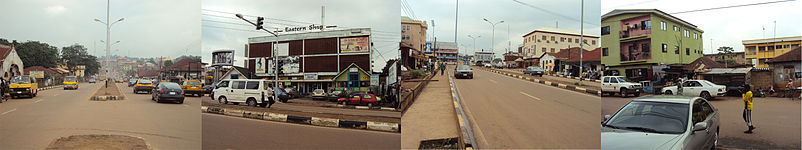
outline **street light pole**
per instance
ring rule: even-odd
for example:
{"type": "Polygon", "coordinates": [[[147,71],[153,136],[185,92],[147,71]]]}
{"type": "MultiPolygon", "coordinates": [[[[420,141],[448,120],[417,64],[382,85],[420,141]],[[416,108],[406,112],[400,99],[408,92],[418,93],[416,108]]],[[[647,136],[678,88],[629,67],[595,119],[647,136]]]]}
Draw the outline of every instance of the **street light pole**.
{"type": "Polygon", "coordinates": [[[583,50],[584,52],[583,46],[584,42],[583,38],[584,36],[583,29],[584,22],[583,24],[584,18],[584,0],[581,0],[580,27],[580,47],[579,51],[580,51],[579,76],[579,84],[581,87],[583,78],[583,75],[582,77],[583,67],[583,50]]]}
{"type": "MultiPolygon", "coordinates": [[[[112,23],[109,23],[110,16],[110,0],[107,0],[107,12],[106,21],[104,22],[98,19],[93,19],[96,21],[102,23],[107,26],[106,27],[106,41],[110,41],[110,29],[113,24],[124,20],[124,18],[120,18],[120,19],[112,23]]],[[[103,67],[105,71],[104,73],[104,77],[108,78],[109,67],[110,57],[110,49],[111,43],[107,42],[106,43],[106,54],[104,63],[102,67],[103,67]]]]}
{"type": "Polygon", "coordinates": [[[488,20],[489,19],[483,18],[483,20],[491,24],[492,28],[492,38],[490,48],[491,48],[491,52],[494,52],[494,39],[495,35],[494,33],[495,29],[495,25],[505,22],[503,20],[496,23],[493,23],[488,20]]]}
{"type": "Polygon", "coordinates": [[[470,35],[467,36],[473,40],[473,45],[474,53],[476,51],[476,47],[475,40],[476,38],[480,38],[481,36],[474,37],[470,35]]]}

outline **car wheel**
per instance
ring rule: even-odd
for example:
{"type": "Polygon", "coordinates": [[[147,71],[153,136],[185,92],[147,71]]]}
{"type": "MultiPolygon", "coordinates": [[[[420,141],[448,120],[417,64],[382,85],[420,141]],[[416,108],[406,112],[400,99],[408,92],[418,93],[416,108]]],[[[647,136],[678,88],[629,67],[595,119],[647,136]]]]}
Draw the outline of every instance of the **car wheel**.
{"type": "Polygon", "coordinates": [[[184,100],[182,99],[178,101],[179,104],[183,104],[184,100]]]}
{"type": "Polygon", "coordinates": [[[700,98],[701,97],[707,100],[711,100],[712,98],[712,96],[708,93],[710,92],[703,92],[700,94],[700,98]]]}
{"type": "Polygon", "coordinates": [[[264,103],[258,104],[260,105],[258,106],[263,108],[267,106],[267,102],[262,102],[264,103]]]}
{"type": "Polygon", "coordinates": [[[367,104],[368,108],[371,108],[375,105],[373,103],[369,103],[367,104]]]}
{"type": "Polygon", "coordinates": [[[673,95],[672,91],[668,90],[669,91],[665,91],[664,94],[665,95],[673,95]]]}
{"type": "Polygon", "coordinates": [[[220,104],[228,104],[228,102],[226,98],[227,97],[222,96],[218,98],[220,104]]]}
{"type": "Polygon", "coordinates": [[[155,98],[152,94],[151,99],[151,100],[155,100],[155,98]]]}
{"type": "Polygon", "coordinates": [[[160,97],[157,96],[156,98],[156,102],[159,103],[161,103],[161,101],[160,97]]]}
{"type": "Polygon", "coordinates": [[[256,101],[252,98],[251,98],[247,100],[246,103],[249,107],[250,106],[256,107],[256,101]]]}
{"type": "Polygon", "coordinates": [[[628,95],[627,90],[623,88],[621,89],[620,90],[620,94],[622,98],[626,98],[628,95]]]}
{"type": "Polygon", "coordinates": [[[640,93],[638,92],[636,93],[634,93],[635,98],[636,97],[640,96],[640,93]]]}

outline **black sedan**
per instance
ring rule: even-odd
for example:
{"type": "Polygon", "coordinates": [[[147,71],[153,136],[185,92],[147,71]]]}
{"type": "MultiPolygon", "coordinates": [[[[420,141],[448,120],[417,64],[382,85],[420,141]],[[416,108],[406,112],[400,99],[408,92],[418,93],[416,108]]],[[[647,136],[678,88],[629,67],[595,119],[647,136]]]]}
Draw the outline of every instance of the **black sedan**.
{"type": "Polygon", "coordinates": [[[529,66],[531,67],[527,67],[524,71],[523,69],[523,74],[528,74],[533,76],[537,75],[542,77],[542,75],[543,75],[545,71],[541,68],[539,67],[529,66]]]}
{"type": "Polygon", "coordinates": [[[467,65],[457,65],[454,71],[454,77],[457,78],[467,78],[472,79],[473,77],[473,72],[471,67],[467,65]]]}
{"type": "Polygon", "coordinates": [[[180,85],[176,83],[172,82],[163,82],[159,84],[158,85],[158,86],[152,90],[152,100],[154,100],[158,103],[159,103],[164,100],[171,100],[180,104],[182,104],[184,100],[184,92],[180,85]]]}

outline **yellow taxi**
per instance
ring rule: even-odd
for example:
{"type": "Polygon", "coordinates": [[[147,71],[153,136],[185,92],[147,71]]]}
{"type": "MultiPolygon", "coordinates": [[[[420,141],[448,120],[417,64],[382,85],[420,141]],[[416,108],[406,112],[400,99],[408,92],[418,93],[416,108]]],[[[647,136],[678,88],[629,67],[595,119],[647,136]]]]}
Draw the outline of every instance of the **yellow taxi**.
{"type": "Polygon", "coordinates": [[[76,76],[66,76],[63,81],[63,88],[64,90],[71,89],[78,89],[78,85],[77,78],[76,76]]]}
{"type": "Polygon", "coordinates": [[[200,80],[187,80],[182,83],[182,88],[185,92],[185,95],[195,96],[195,95],[199,96],[203,96],[204,95],[204,91],[202,88],[202,84],[200,80]]]}
{"type": "Polygon", "coordinates": [[[29,97],[34,97],[37,95],[38,91],[38,84],[35,78],[32,77],[28,75],[21,75],[19,76],[15,76],[10,80],[9,89],[9,93],[12,98],[16,98],[22,95],[31,96],[29,97]]]}
{"type": "Polygon", "coordinates": [[[154,88],[153,83],[151,80],[145,79],[140,79],[138,80],[137,80],[134,86],[134,90],[132,91],[136,94],[138,94],[138,92],[143,91],[147,92],[149,94],[153,91],[150,91],[154,88]]]}

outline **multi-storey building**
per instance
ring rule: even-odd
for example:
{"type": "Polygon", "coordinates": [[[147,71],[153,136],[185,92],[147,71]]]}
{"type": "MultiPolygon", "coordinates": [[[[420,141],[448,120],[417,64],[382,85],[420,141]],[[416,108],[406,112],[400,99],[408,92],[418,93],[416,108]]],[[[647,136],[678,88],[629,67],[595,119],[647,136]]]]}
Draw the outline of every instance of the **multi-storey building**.
{"type": "Polygon", "coordinates": [[[760,68],[769,68],[769,66],[766,62],[771,59],[778,56],[782,55],[801,45],[802,43],[802,36],[795,36],[793,37],[787,37],[775,38],[763,39],[743,40],[742,42],[744,46],[745,56],[746,62],[753,65],[753,67],[760,68]]]}
{"type": "MultiPolygon", "coordinates": [[[[572,30],[555,28],[544,27],[533,31],[523,36],[524,39],[521,56],[526,57],[537,57],[547,52],[552,53],[558,52],[562,49],[565,49],[573,47],[580,47],[580,32],[572,30]]],[[[588,34],[586,33],[582,39],[585,47],[599,47],[599,36],[588,34]]]]}
{"type": "Polygon", "coordinates": [[[458,48],[456,43],[454,42],[436,42],[430,41],[426,43],[430,43],[432,47],[432,52],[433,50],[436,55],[435,55],[438,59],[438,61],[453,63],[457,63],[457,58],[458,48]]]}
{"type": "Polygon", "coordinates": [[[602,16],[601,35],[601,40],[604,41],[601,46],[602,52],[602,63],[610,68],[606,71],[608,75],[624,75],[631,79],[637,80],[654,80],[664,72],[663,68],[672,68],[669,66],[682,66],[691,62],[703,56],[703,42],[702,33],[704,32],[695,25],[656,9],[616,9],[602,16]]]}
{"type": "Polygon", "coordinates": [[[413,50],[417,52],[412,52],[412,55],[410,55],[414,60],[415,64],[419,64],[423,62],[427,61],[424,52],[426,45],[426,31],[428,26],[424,21],[414,20],[405,16],[401,16],[401,25],[402,29],[401,32],[402,40],[401,38],[402,43],[409,44],[406,46],[412,47],[412,51],[413,50]]]}

